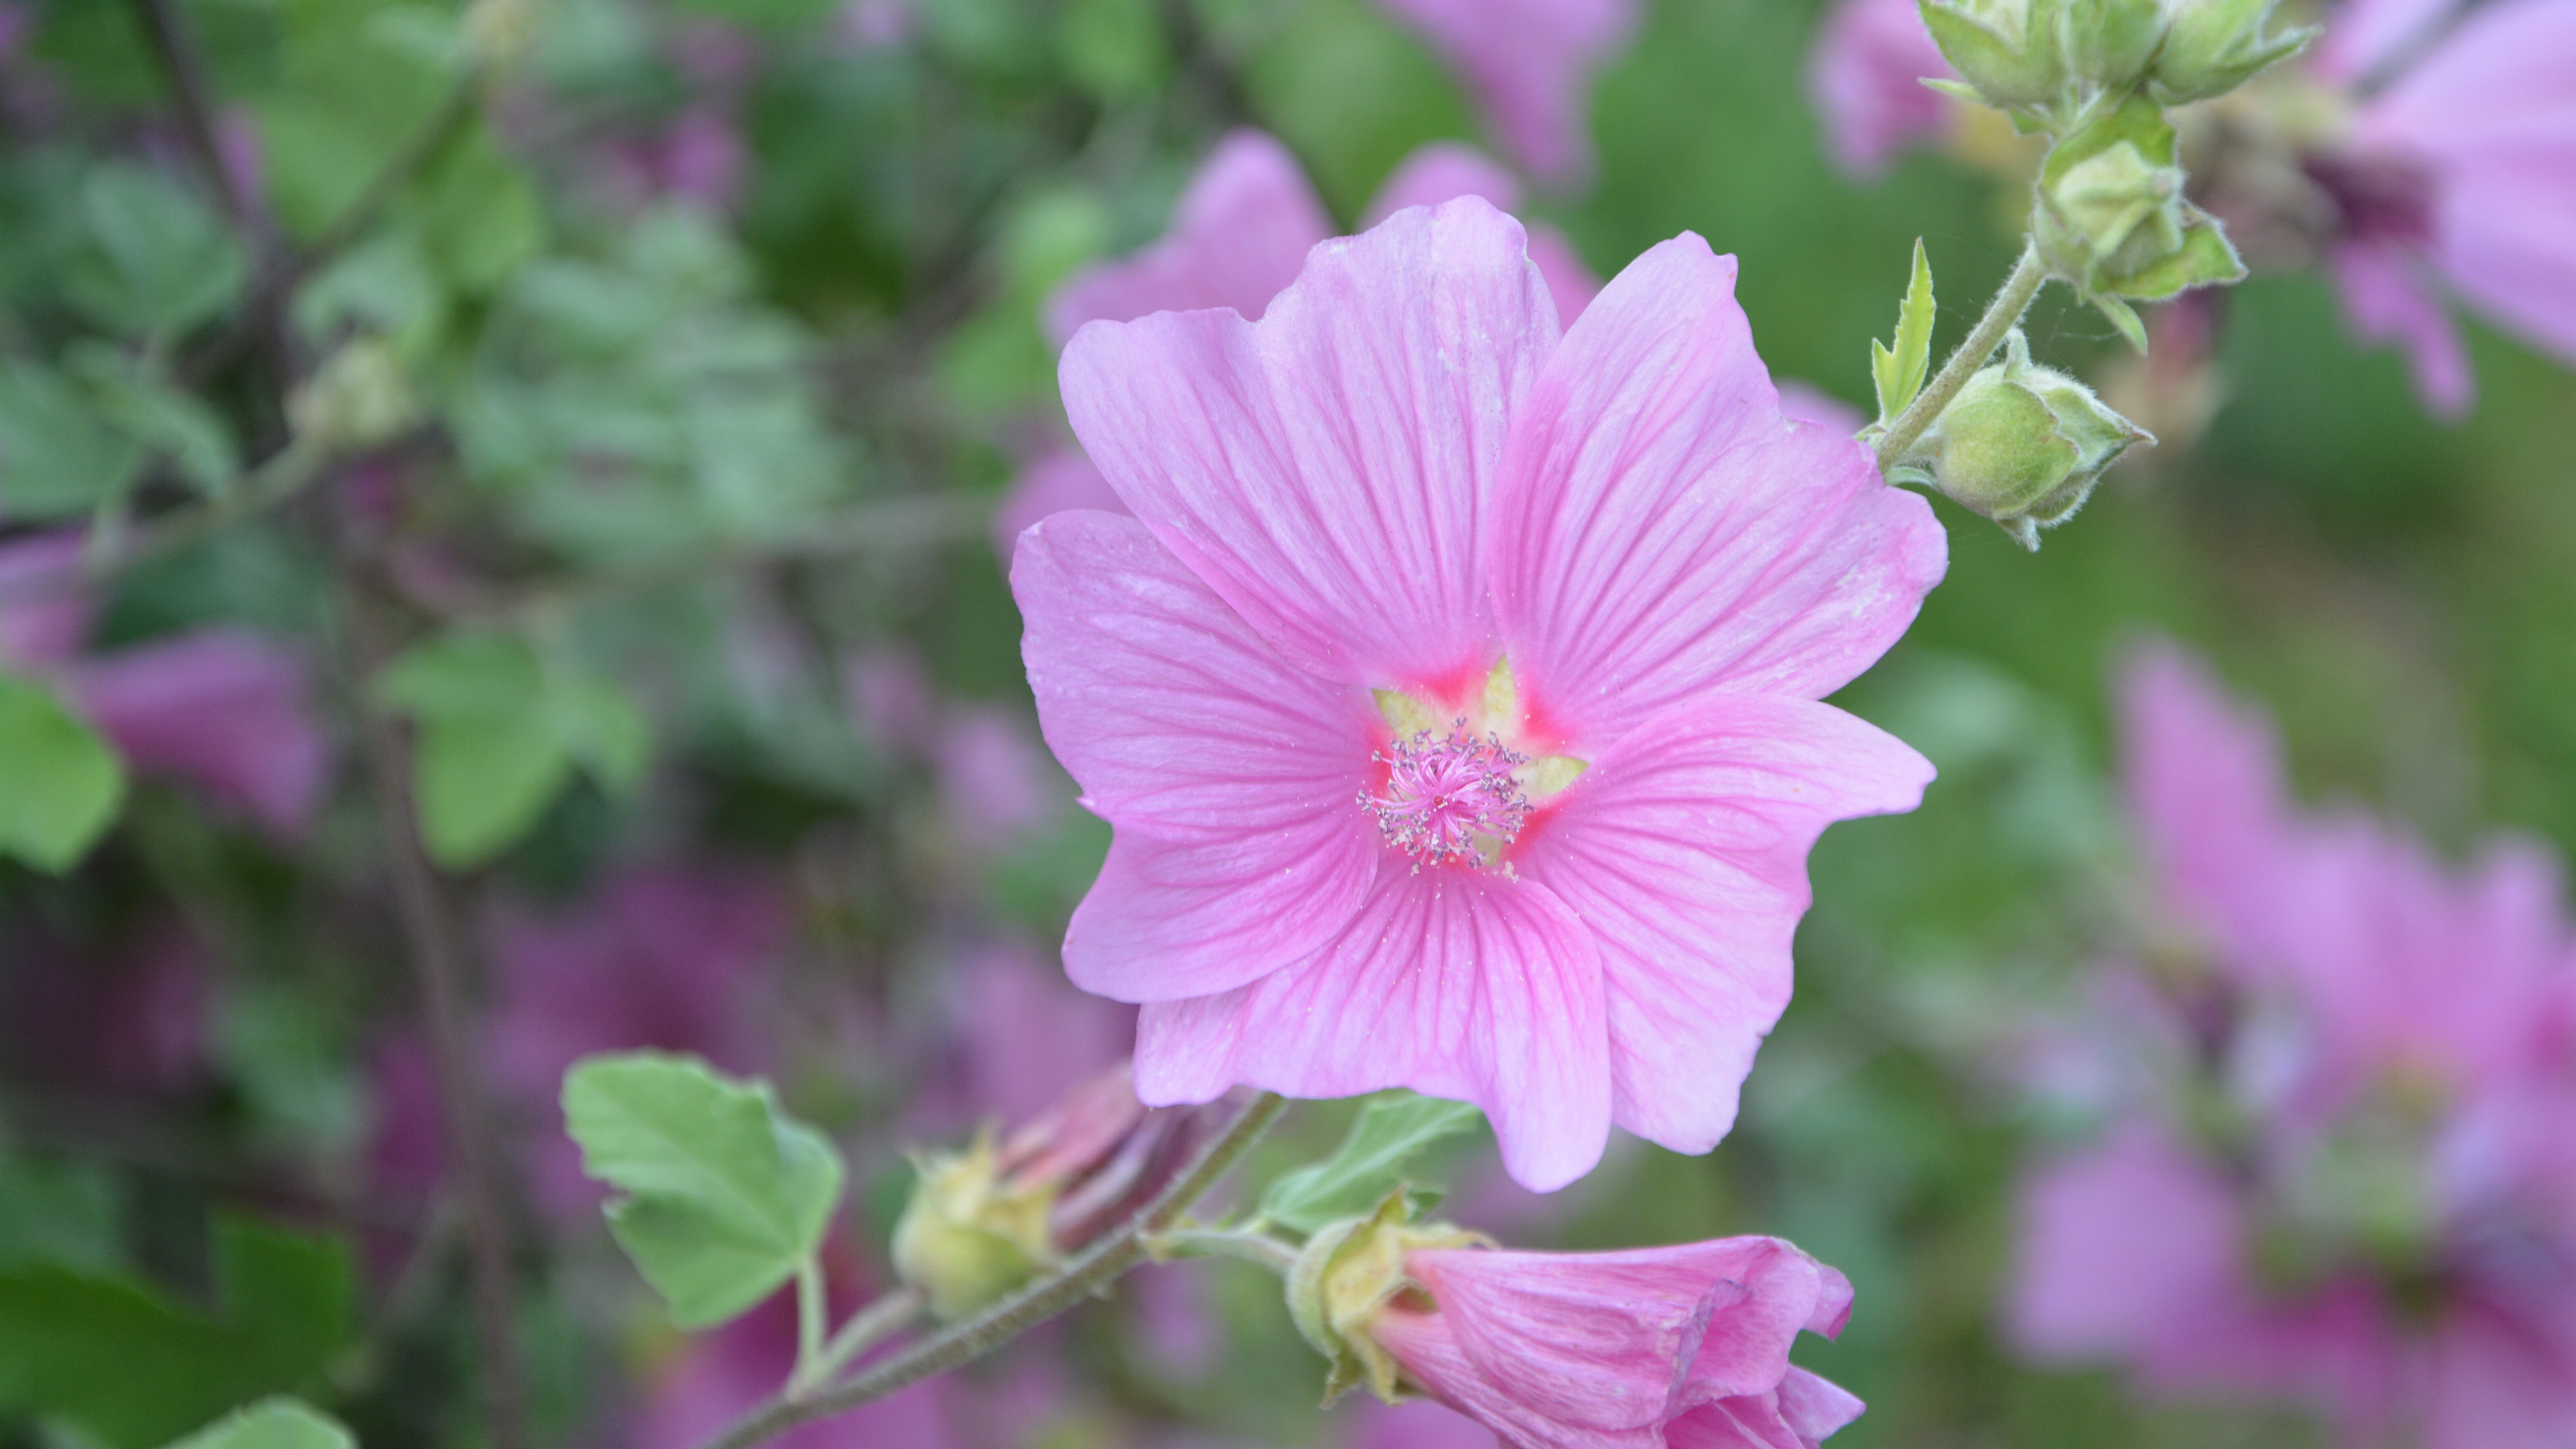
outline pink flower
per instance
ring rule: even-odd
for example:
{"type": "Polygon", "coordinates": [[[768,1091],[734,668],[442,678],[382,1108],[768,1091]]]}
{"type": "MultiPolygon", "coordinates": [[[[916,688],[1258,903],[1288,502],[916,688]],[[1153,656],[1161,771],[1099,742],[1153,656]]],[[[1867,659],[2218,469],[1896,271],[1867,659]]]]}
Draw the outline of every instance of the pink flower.
{"type": "Polygon", "coordinates": [[[1558,184],[1578,179],[1590,166],[1586,97],[1592,72],[1624,44],[1636,20],[1633,0],[1378,0],[1382,7],[1419,32],[1455,66],[1475,91],[1505,147],[1538,176],[1558,184]]]}
{"type": "Polygon", "coordinates": [[[2429,1449],[2561,1445],[2576,1433],[2576,1152],[2564,1147],[2566,1112],[2576,1106],[2576,1041],[2563,1010],[2576,988],[2576,938],[2560,906],[2556,865],[2526,846],[2503,844],[2467,873],[2440,867],[2413,840],[2357,815],[2318,818],[2287,803],[2271,732],[2176,651],[2146,652],[2126,680],[2129,794],[2147,840],[2158,904],[2175,914],[2219,989],[2184,988],[2168,1003],[2193,1050],[2163,1055],[2169,1076],[2104,1142],[2035,1171],[2022,1191],[2023,1234],[2005,1312],[2012,1338],[2036,1359],[2123,1362],[2154,1392],[2229,1390],[2295,1396],[2329,1414],[2356,1445],[2409,1425],[2429,1449]]]}
{"type": "Polygon", "coordinates": [[[1885,486],[1861,444],[1785,420],[1732,294],[1736,266],[1686,234],[1634,262],[1563,337],[1512,220],[1471,198],[1400,213],[1365,236],[1323,246],[1257,325],[1229,312],[1172,313],[1086,328],[1065,352],[1064,395],[1075,430],[1136,517],[1062,513],[1024,534],[1012,575],[1044,732],[1116,839],[1065,943],[1067,971],[1085,990],[1142,1003],[1138,1091],[1150,1103],[1208,1101],[1236,1082],[1318,1097],[1403,1085],[1483,1106],[1517,1180],[1562,1187],[1598,1159],[1611,1121],[1678,1150],[1705,1151],[1732,1125],[1736,1088],[1790,992],[1789,939],[1808,900],[1804,854],[1830,821],[1913,807],[1931,769],[1903,744],[1815,700],[1856,676],[1901,634],[1945,566],[1944,537],[1920,498],[1885,486]]]}
{"type": "Polygon", "coordinates": [[[308,708],[309,686],[301,655],[287,647],[238,628],[216,627],[174,634],[105,655],[83,654],[95,607],[86,591],[72,583],[13,600],[4,592],[57,576],[76,563],[82,545],[71,534],[53,534],[0,545],[0,668],[16,667],[49,677],[137,771],[181,781],[282,838],[298,835],[319,803],[329,777],[329,749],[308,708]]]}
{"type": "Polygon", "coordinates": [[[120,1096],[163,1097],[179,1095],[205,1082],[209,1063],[210,1023],[216,976],[215,964],[198,938],[171,921],[151,921],[113,942],[82,949],[23,919],[0,940],[0,1063],[11,1077],[120,1096]]]}
{"type": "Polygon", "coordinates": [[[964,1102],[968,1117],[1019,1122],[1039,1115],[1075,1085],[1128,1056],[1134,1032],[1134,1010],[1070,990],[1051,961],[1043,961],[1023,946],[1000,944],[972,952],[951,973],[965,1078],[964,1102]]]}
{"type": "Polygon", "coordinates": [[[1834,1337],[1850,1313],[1851,1289],[1842,1276],[1776,1238],[1751,1237],[1612,1253],[1556,1254],[1420,1248],[1404,1255],[1404,1269],[1429,1302],[1406,1294],[1378,1313],[1366,1333],[1401,1366],[1404,1382],[1483,1424],[1507,1443],[1538,1449],[1809,1449],[1860,1415],[1860,1401],[1788,1361],[1790,1345],[1802,1330],[1834,1337]]]}
{"type": "Polygon", "coordinates": [[[1053,775],[1021,717],[999,707],[979,706],[955,711],[932,749],[948,817],[968,844],[986,851],[1003,849],[1044,822],[1064,805],[1061,777],[1053,775]]]}
{"type": "MultiPolygon", "coordinates": [[[[2343,239],[2333,257],[2354,326],[2366,338],[2397,341],[2408,349],[2426,405],[2445,417],[2464,413],[2474,392],[2463,350],[2441,308],[2434,276],[2483,314],[2563,359],[2576,360],[2576,7],[2559,0],[2501,0],[2469,11],[2393,83],[2361,104],[2344,152],[2315,158],[2309,169],[2342,211],[2343,239]]],[[[2347,8],[2354,39],[2329,48],[2321,63],[2330,78],[2355,85],[2401,60],[2405,44],[2431,35],[2446,7],[2417,0],[2377,0],[2347,8]]]]}
{"type": "Polygon", "coordinates": [[[1925,78],[1956,78],[1921,21],[1916,0],[1840,0],[1824,23],[1809,61],[1807,79],[1810,98],[1826,131],[1829,151],[1838,168],[1858,178],[1881,173],[1897,151],[1947,128],[1952,102],[1920,83],[1925,78]]]}
{"type": "Polygon", "coordinates": [[[1124,513],[1126,508],[1086,455],[1074,447],[1055,447],[1043,452],[1022,470],[993,512],[990,534],[997,554],[1007,563],[1023,531],[1048,516],[1077,508],[1124,513]]]}

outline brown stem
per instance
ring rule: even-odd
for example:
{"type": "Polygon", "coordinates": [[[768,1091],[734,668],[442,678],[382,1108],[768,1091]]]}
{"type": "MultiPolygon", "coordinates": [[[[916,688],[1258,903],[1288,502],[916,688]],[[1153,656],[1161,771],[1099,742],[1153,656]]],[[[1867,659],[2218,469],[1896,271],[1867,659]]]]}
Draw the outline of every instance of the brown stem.
{"type": "MultiPolygon", "coordinates": [[[[407,946],[419,983],[428,1024],[434,1077],[468,1231],[469,1259],[491,1443],[495,1449],[524,1449],[523,1397],[516,1353],[508,1231],[495,1190],[488,1114],[465,1037],[459,948],[438,878],[421,845],[411,784],[411,740],[394,718],[361,702],[357,713],[407,946]]],[[[342,592],[349,655],[355,679],[363,683],[390,653],[372,602],[344,567],[342,592]]]]}

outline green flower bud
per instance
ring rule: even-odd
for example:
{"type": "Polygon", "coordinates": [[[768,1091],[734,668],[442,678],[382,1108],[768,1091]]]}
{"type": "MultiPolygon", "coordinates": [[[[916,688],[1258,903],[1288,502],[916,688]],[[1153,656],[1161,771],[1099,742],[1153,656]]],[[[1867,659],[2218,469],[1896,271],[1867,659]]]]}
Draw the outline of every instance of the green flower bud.
{"type": "Polygon", "coordinates": [[[2274,36],[2267,31],[2278,0],[2168,0],[2172,12],[2164,44],[2149,76],[2152,93],[2161,102],[2173,104],[2214,97],[2237,88],[2265,68],[2300,51],[2319,33],[2316,27],[2297,27],[2274,36]]]}
{"type": "Polygon", "coordinates": [[[1286,1279],[1286,1300],[1290,1315],[1303,1338],[1330,1362],[1324,1402],[1328,1403],[1363,1383],[1384,1402],[1395,1403],[1401,1396],[1399,1364],[1367,1331],[1381,1309],[1404,1293],[1421,1291],[1405,1271],[1405,1256],[1413,1250],[1471,1246],[1488,1240],[1444,1224],[1412,1224],[1408,1190],[1400,1188],[1388,1195],[1370,1217],[1330,1224],[1312,1234],[1286,1279]]]}
{"type": "Polygon", "coordinates": [[[2084,123],[2053,147],[2037,178],[2032,232],[2053,273],[2086,296],[2157,300],[2196,286],[2241,280],[2246,271],[2216,220],[2184,198],[2185,174],[2177,162],[2178,135],[2154,102],[2135,96],[2084,123]]]}
{"type": "Polygon", "coordinates": [[[1027,1283],[1057,1258],[1047,1223],[1056,1192],[1052,1184],[1032,1189],[1016,1187],[1001,1180],[991,1136],[987,1132],[966,1153],[927,1157],[917,1161],[917,1181],[891,1241],[891,1259],[900,1280],[925,1292],[936,1315],[951,1319],[975,1311],[1027,1283]]]}
{"type": "Polygon", "coordinates": [[[421,408],[401,358],[393,346],[382,338],[362,337],[346,343],[324,361],[313,377],[293,393],[287,404],[289,421],[298,437],[332,451],[357,451],[385,443],[409,429],[419,419],[421,408]]]}
{"type": "Polygon", "coordinates": [[[2069,0],[2065,21],[2064,46],[2069,70],[2099,93],[2134,87],[2157,55],[2166,38],[2168,0],[2069,0]]]}
{"type": "Polygon", "coordinates": [[[1979,98],[1999,109],[2029,111],[2054,107],[2068,97],[2074,77],[2068,68],[2063,21],[2068,0],[1918,0],[1921,18],[1947,60],[1979,98]]]}
{"type": "Polygon", "coordinates": [[[2005,359],[1975,373],[1898,466],[1898,475],[1928,483],[1961,504],[1993,520],[2027,548],[2038,548],[2038,531],[2070,518],[2088,497],[2102,472],[2134,443],[2153,439],[2104,405],[2080,380],[2031,363],[2025,338],[2017,329],[2007,339],[2005,359]]]}

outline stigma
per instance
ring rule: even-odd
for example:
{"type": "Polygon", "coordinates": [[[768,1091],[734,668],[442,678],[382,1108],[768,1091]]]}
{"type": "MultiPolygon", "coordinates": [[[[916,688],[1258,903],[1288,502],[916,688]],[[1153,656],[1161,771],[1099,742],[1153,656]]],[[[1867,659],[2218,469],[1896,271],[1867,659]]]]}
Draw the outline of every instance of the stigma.
{"type": "Polygon", "coordinates": [[[1419,863],[1491,865],[1518,835],[1532,808],[1517,772],[1530,758],[1505,747],[1495,735],[1475,736],[1461,716],[1444,735],[1426,728],[1398,738],[1373,760],[1385,768],[1386,777],[1378,792],[1362,791],[1358,802],[1377,824],[1386,843],[1419,863]]]}

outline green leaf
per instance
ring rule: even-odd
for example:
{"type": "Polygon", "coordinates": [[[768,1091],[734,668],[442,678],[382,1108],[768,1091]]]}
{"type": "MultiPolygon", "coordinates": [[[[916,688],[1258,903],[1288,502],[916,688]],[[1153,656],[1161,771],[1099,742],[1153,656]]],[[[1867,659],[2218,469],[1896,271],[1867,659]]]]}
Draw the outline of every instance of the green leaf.
{"type": "Polygon", "coordinates": [[[12,363],[0,370],[0,516],[41,521],[86,512],[126,488],[140,471],[147,453],[133,438],[110,425],[84,391],[62,375],[32,364],[12,363]]]}
{"type": "Polygon", "coordinates": [[[48,873],[64,874],[84,856],[115,817],[124,795],[124,772],[120,761],[89,727],[69,713],[49,690],[25,680],[0,674],[0,851],[48,873]]]}
{"type": "Polygon", "coordinates": [[[461,138],[424,180],[426,206],[421,226],[426,255],[441,280],[456,291],[474,296],[489,293],[544,250],[547,233],[543,206],[527,173],[502,155],[485,132],[477,127],[461,138]]]}
{"type": "Polygon", "coordinates": [[[649,758],[649,730],[641,713],[616,686],[562,669],[549,669],[525,640],[510,635],[462,631],[425,642],[390,664],[374,686],[378,702],[412,717],[420,728],[414,770],[423,844],[442,867],[467,868],[490,860],[533,829],[579,766],[611,788],[624,791],[639,783],[649,758]]]}
{"type": "Polygon", "coordinates": [[[1169,69],[1171,58],[1153,0],[1068,0],[1058,19],[1058,48],[1067,74],[1078,86],[1106,102],[1127,101],[1152,92],[1169,69]]]}
{"type": "Polygon", "coordinates": [[[674,1322],[684,1328],[710,1327],[736,1317],[774,1292],[819,1248],[842,1189],[844,1167],[828,1140],[784,1114],[766,1083],[728,1079],[694,1057],[638,1052],[585,1058],[567,1074],[562,1097],[568,1131],[582,1149],[585,1171],[621,1193],[606,1209],[612,1232],[648,1282],[668,1300],[674,1322]]]}
{"type": "Polygon", "coordinates": [[[2140,300],[2161,300],[2200,286],[2233,284],[2246,278],[2248,270],[2217,219],[2186,203],[2182,248],[2169,255],[2131,273],[2107,279],[2103,290],[2119,297],[2140,300]]]}
{"type": "Polygon", "coordinates": [[[277,1395],[238,1410],[175,1443],[168,1449],[357,1449],[356,1440],[347,1428],[299,1399],[277,1395]]]}
{"type": "Polygon", "coordinates": [[[1473,1130],[1482,1118],[1477,1107],[1401,1092],[1370,1100],[1331,1159],[1279,1176],[1262,1197],[1261,1216],[1300,1232],[1312,1232],[1333,1221],[1367,1215],[1401,1183],[1406,1162],[1439,1139],[1473,1130]]]}
{"type": "Polygon", "coordinates": [[[1891,422],[1915,400],[1928,377],[1936,308],[1932,275],[1924,245],[1919,236],[1914,247],[1912,274],[1901,307],[1893,347],[1872,341],[1872,369],[1882,424],[1891,422]]]}
{"type": "Polygon", "coordinates": [[[80,205],[91,245],[74,256],[62,276],[65,292],[74,304],[105,325],[138,333],[183,329],[223,311],[239,294],[247,275],[247,254],[219,217],[195,196],[158,173],[139,166],[113,164],[96,167],[83,182],[80,205]]]}
{"type": "Polygon", "coordinates": [[[145,376],[130,353],[92,343],[76,345],[66,357],[67,369],[89,386],[101,417],[150,454],[167,456],[202,493],[220,496],[239,475],[238,449],[230,428],[219,414],[198,397],[145,376]]]}
{"type": "Polygon", "coordinates": [[[452,84],[462,54],[453,42],[453,25],[422,27],[405,21],[427,17],[422,7],[399,0],[273,0],[281,46],[272,89],[254,101],[272,203],[286,227],[307,238],[339,216],[431,118],[452,84]]]}
{"type": "Polygon", "coordinates": [[[51,1263],[80,1271],[103,1272],[115,1267],[121,1255],[116,1232],[116,1200],[110,1179],[91,1165],[74,1163],[44,1163],[0,1154],[0,1270],[51,1263]]]}

